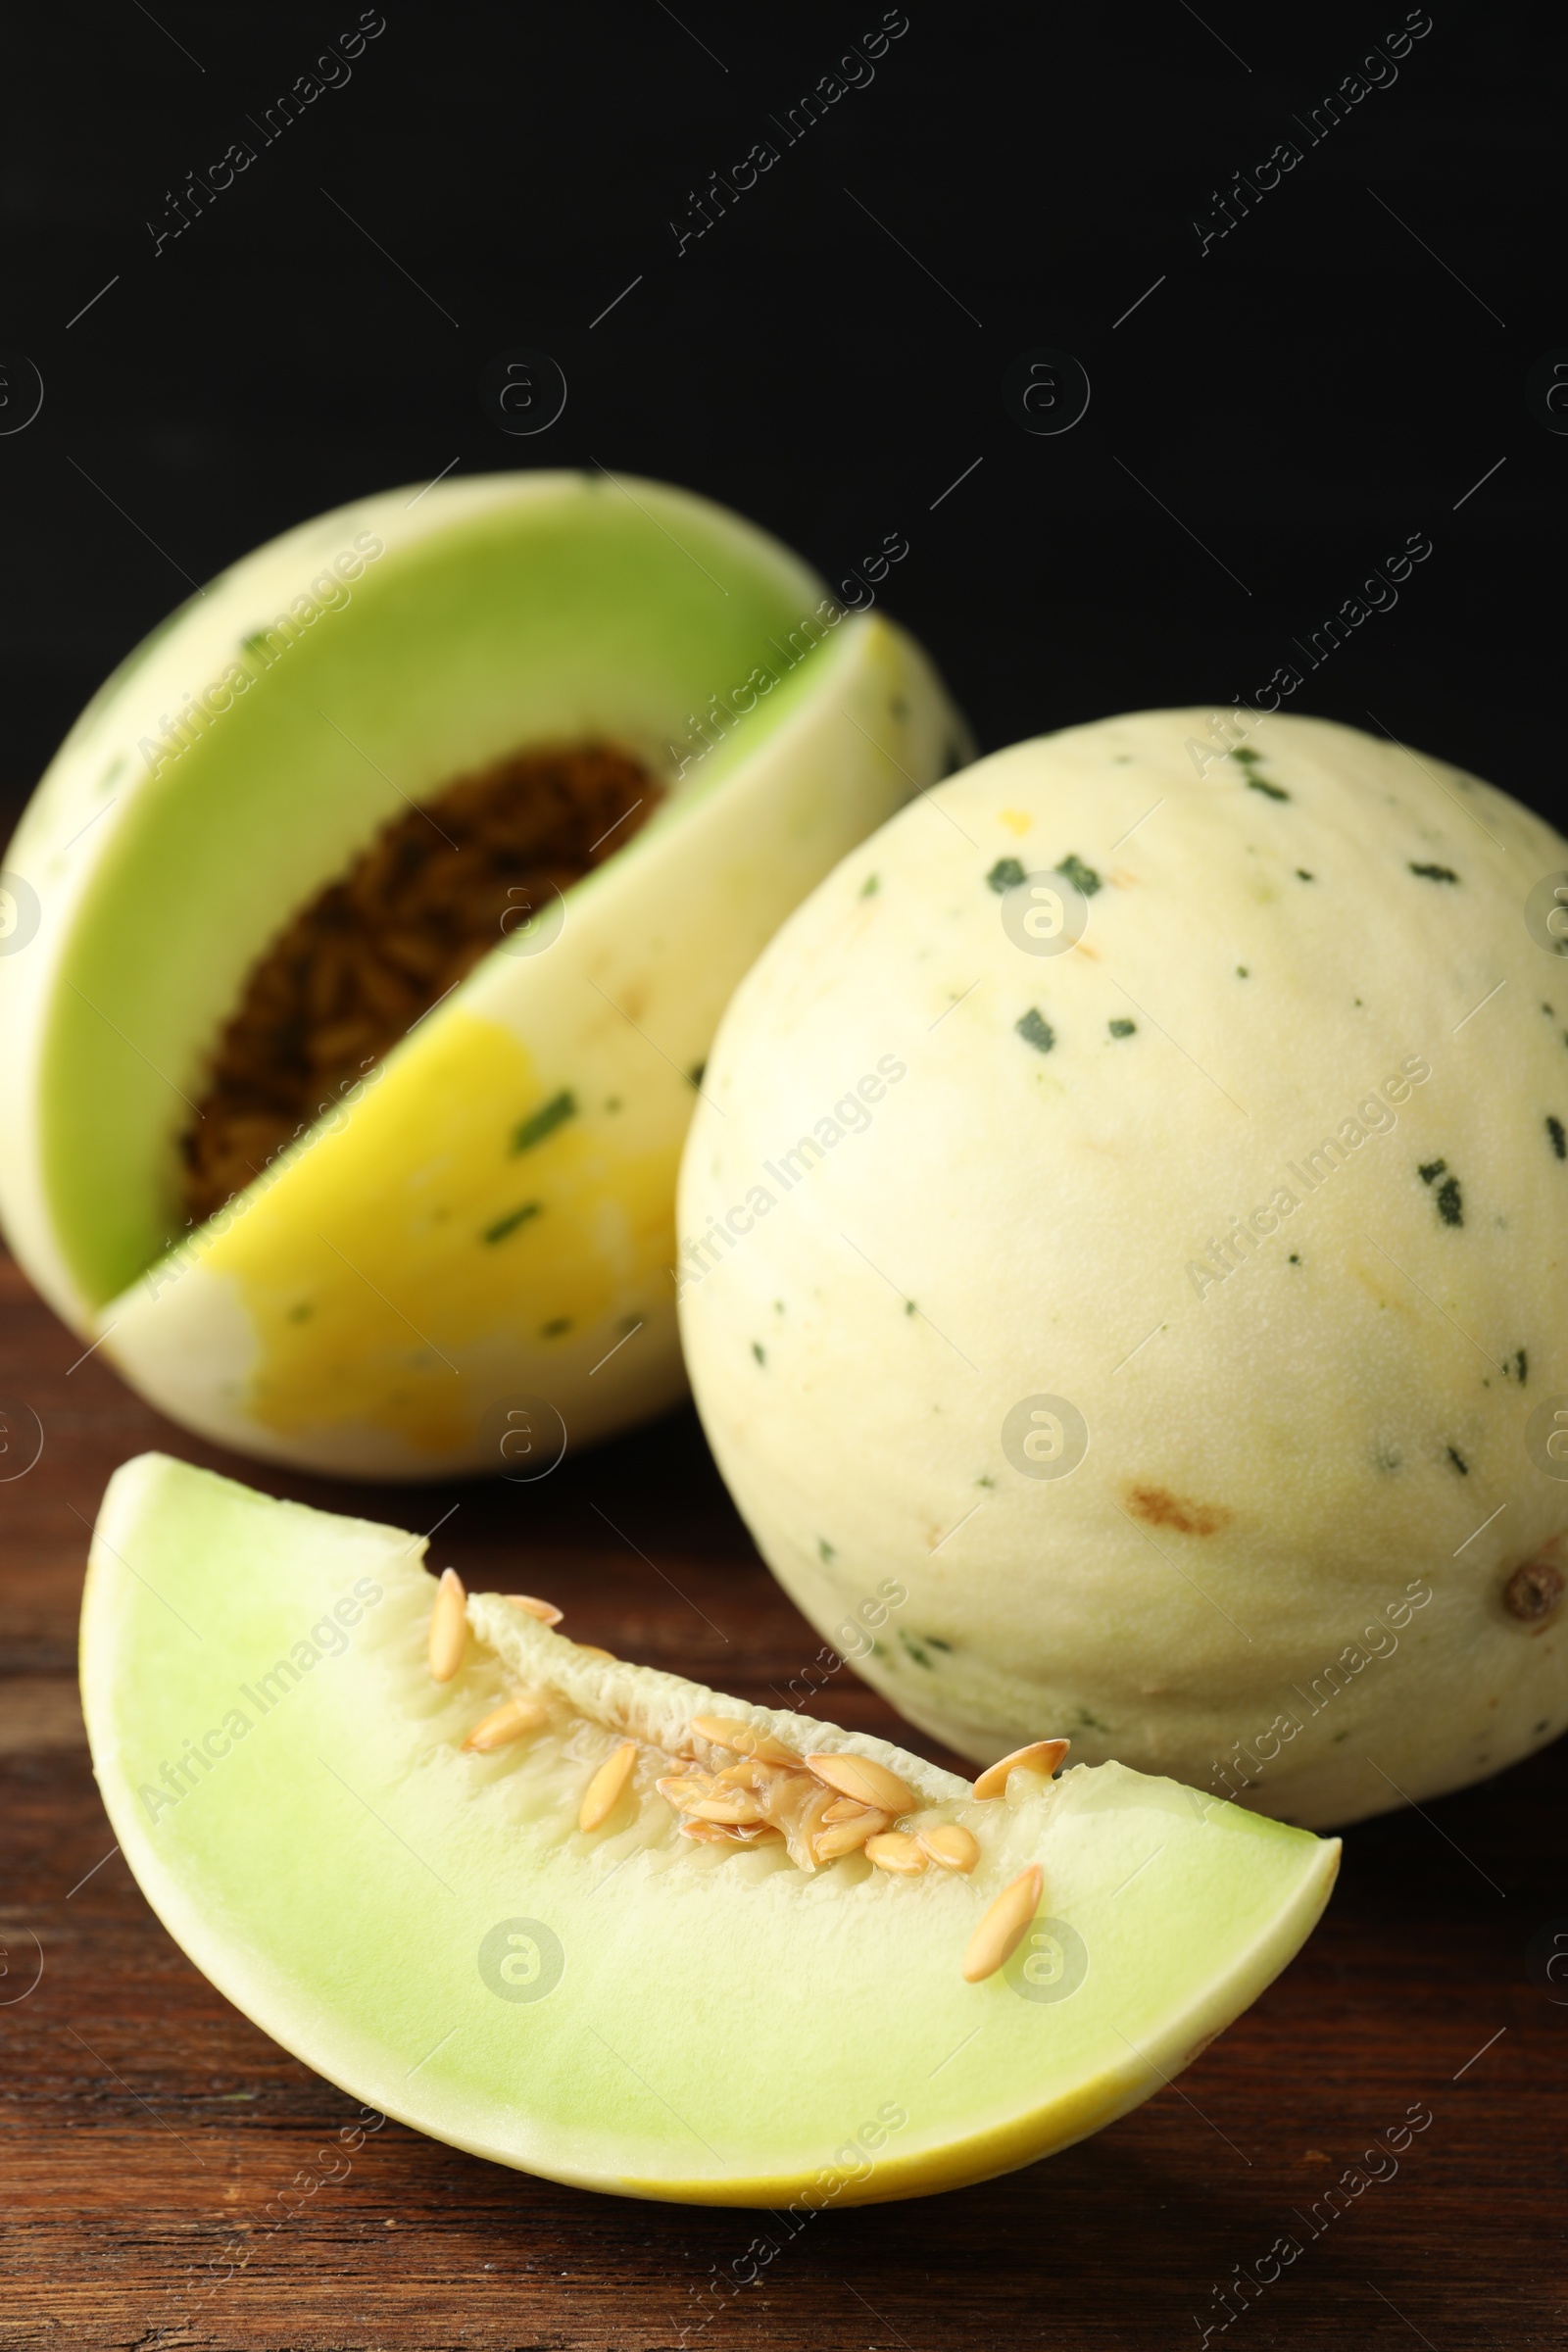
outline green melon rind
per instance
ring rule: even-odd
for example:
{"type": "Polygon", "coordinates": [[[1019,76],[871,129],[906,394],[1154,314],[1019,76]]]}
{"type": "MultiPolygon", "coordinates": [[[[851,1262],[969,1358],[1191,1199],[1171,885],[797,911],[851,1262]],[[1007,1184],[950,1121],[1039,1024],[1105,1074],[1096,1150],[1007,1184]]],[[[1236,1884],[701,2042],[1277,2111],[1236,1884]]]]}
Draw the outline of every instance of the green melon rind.
{"type": "MultiPolygon", "coordinates": [[[[421,1660],[432,1587],[419,1565],[423,1539],[269,1499],[163,1456],[143,1456],[119,1471],[104,1500],[82,1611],[82,1690],[95,1768],[120,1846],[169,1931],[224,1993],[296,2055],[357,2098],[469,2152],[583,2186],[657,2199],[811,2209],[944,2189],[1011,2169],[1085,2135],[1157,2089],[1265,1987],[1311,1929],[1331,1888],[1339,1847],[1113,1766],[1069,1773],[1025,1807],[986,1809],[1000,1841],[973,1880],[896,1884],[858,1864],[808,1876],[748,1857],[645,1849],[637,1825],[539,1843],[514,1810],[519,1782],[508,1756],[462,1757],[455,1742],[503,1687],[499,1659],[476,1642],[455,1682],[438,1690],[421,1660]],[[1047,1873],[1046,1912],[1083,1924],[1090,1972],[1068,2001],[1018,1999],[1005,1975],[966,1986],[957,1966],[972,1926],[1000,1886],[1036,1854],[1047,1873]],[[301,1636],[359,1577],[382,1589],[342,1650],[301,1674],[203,1778],[151,1818],[137,1790],[301,1636]],[[480,1980],[476,1953],[490,1928],[519,1917],[554,1926],[566,1958],[560,1984],[540,2002],[499,2001],[480,1980]]],[[[541,1668],[594,1714],[638,1690],[652,1729],[691,1711],[720,1711],[888,1762],[934,1802],[965,1785],[880,1742],[720,1697],[700,1685],[594,1659],[490,1597],[470,1617],[515,1671],[541,1668]]]]}

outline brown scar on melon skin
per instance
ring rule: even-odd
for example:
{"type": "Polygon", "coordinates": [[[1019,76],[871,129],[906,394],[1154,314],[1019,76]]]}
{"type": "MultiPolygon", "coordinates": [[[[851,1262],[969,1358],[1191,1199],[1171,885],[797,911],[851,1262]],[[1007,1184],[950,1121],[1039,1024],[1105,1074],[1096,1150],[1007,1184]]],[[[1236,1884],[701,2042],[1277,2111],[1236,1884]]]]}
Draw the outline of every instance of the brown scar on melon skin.
{"type": "Polygon", "coordinates": [[[1231,1522],[1235,1514],[1229,1507],[1190,1502],[1159,1487],[1136,1485],[1128,1489],[1128,1504],[1133,1515],[1153,1526],[1171,1528],[1183,1534],[1208,1536],[1218,1532],[1231,1522]]]}

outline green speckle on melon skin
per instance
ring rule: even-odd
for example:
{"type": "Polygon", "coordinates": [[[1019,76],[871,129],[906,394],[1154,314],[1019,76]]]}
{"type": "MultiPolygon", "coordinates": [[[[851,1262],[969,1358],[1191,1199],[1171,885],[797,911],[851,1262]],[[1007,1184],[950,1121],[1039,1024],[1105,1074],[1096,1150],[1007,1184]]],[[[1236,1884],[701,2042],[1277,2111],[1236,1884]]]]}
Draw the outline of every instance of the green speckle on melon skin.
{"type": "Polygon", "coordinates": [[[510,1151],[515,1154],[531,1150],[543,1143],[565,1121],[576,1115],[577,1105],[574,1095],[568,1090],[564,1090],[540,1105],[517,1124],[513,1131],[510,1143],[510,1151]]]}
{"type": "Polygon", "coordinates": [[[1054,869],[1068,881],[1086,898],[1097,895],[1102,886],[1102,877],[1095,869],[1087,864],[1075,853],[1069,853],[1054,869]]]}
{"type": "MultiPolygon", "coordinates": [[[[1266,768],[1289,792],[1290,860],[1335,884],[1260,906],[1247,894],[1246,795],[1196,787],[1184,739],[1204,734],[1205,713],[1116,721],[1140,737],[1137,768],[1123,778],[1086,727],[1001,755],[946,790],[952,811],[992,850],[997,807],[1027,808],[1056,838],[1110,839],[1169,785],[1173,807],[1117,853],[1118,887],[1097,903],[1096,965],[1069,955],[1051,965],[1052,1020],[1061,1039],[1106,1033],[1106,982],[1122,981],[1203,1066],[1163,1051],[1096,1062],[1093,1088],[1065,1049],[1045,1065],[1018,1054],[1004,994],[976,995],[977,1015],[925,1033],[907,991],[947,892],[906,819],[877,838],[894,930],[837,966],[837,926],[813,901],[742,985],[715,1051],[742,1078],[726,1143],[755,1151],[745,1070],[766,1067],[776,1019],[787,1028],[802,1108],[837,1079],[845,1035],[895,1036],[912,1071],[893,1136],[891,1112],[835,1168],[812,1212],[831,1228],[883,1238],[889,1262],[978,1373],[928,1340],[903,1369],[879,1354],[870,1275],[840,1285],[768,1431],[733,1427],[704,1369],[731,1313],[724,1290],[809,1276],[815,1250],[793,1211],[752,1243],[772,1265],[733,1263],[685,1315],[688,1362],[716,1454],[759,1543],[809,1612],[774,1533],[796,1508],[831,1502],[864,1574],[901,1574],[916,1601],[964,1578],[963,1687],[918,1719],[976,1758],[1039,1735],[1086,1683],[1104,1691],[1120,1753],[1200,1777],[1222,1737],[1246,1739],[1359,1629],[1333,1621],[1332,1594],[1355,1617],[1439,1557],[1436,1598],[1401,1640],[1422,1661],[1378,1696],[1379,1759],[1418,1800],[1467,1778],[1476,1689],[1456,1660],[1479,1650],[1504,1708],[1495,1760],[1527,1751],[1535,1720],[1560,1717],[1564,1642],[1501,1634],[1487,1597],[1507,1569],[1568,1526],[1568,1500],[1523,1459],[1518,1387],[1481,1376],[1525,1347],[1533,1392],[1568,1387],[1559,1160],[1535,1102],[1556,1082],[1557,1029],[1535,1022],[1536,954],[1519,920],[1516,871],[1568,865],[1568,849],[1536,819],[1485,785],[1468,795],[1510,855],[1459,840],[1451,801],[1409,755],[1323,721],[1270,720],[1266,768]],[[1201,1298],[1181,1299],[1183,1264],[1423,1048],[1433,1071],[1396,1106],[1398,1136],[1370,1133],[1261,1251],[1201,1298]],[[973,1454],[998,1457],[1001,1420],[1039,1390],[1075,1397],[1093,1430],[1085,1464],[1057,1484],[1003,1475],[974,1529],[929,1563],[913,1523],[953,1526],[975,1501],[973,1454]],[[1120,1476],[1241,1507],[1196,1565],[1180,1536],[1167,1568],[1117,1507],[1120,1476]],[[1443,889],[1407,890],[1411,844],[1464,875],[1469,921],[1456,942],[1443,889]],[[1412,1171],[1439,1156],[1462,1173],[1463,1229],[1450,1224],[1412,1171]],[[1219,1563],[1223,1606],[1261,1642],[1249,1651],[1175,1572],[1219,1563]],[[1376,1465],[1367,1431],[1392,1396],[1408,1467],[1396,1477],[1376,1465]],[[1145,1697],[1139,1655],[1192,1660],[1187,1692],[1145,1697]],[[1256,988],[1221,1004],[1209,947],[1217,931],[1256,988]],[[1297,1276],[1289,1322],[1275,1324],[1263,1250],[1297,1276]],[[1069,1079],[1043,1127],[1033,1109],[1058,1063],[1069,1079]],[[1504,973],[1515,984],[1455,1035],[1455,1027],[1504,973]],[[1449,1564],[1494,1500],[1512,1506],[1449,1564]],[[1162,1337],[1109,1376],[1158,1320],[1162,1337]],[[1159,1188],[1150,1191],[1150,1136],[1158,1134],[1159,1188]],[[836,975],[814,1011],[811,972],[836,975]],[[1203,1072],[1247,1104],[1246,1124],[1203,1072]],[[1036,788],[1030,762],[1061,760],[1036,788]]],[[[1390,1801],[1363,1762],[1300,1736],[1253,1800],[1316,1822],[1355,1818],[1390,1801]]],[[[984,893],[943,932],[956,987],[985,976],[1017,987],[1018,962],[984,893]]]]}

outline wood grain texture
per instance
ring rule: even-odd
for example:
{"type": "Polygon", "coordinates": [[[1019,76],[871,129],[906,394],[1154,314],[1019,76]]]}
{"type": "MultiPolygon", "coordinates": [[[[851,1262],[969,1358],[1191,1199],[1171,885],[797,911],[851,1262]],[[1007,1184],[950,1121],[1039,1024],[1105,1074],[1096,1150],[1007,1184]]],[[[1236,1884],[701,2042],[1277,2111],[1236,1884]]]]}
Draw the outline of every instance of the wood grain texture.
{"type": "MultiPolygon", "coordinates": [[[[109,1472],[152,1444],[312,1501],[426,1526],[456,1501],[437,1552],[474,1585],[545,1592],[567,1606],[573,1635],[760,1699],[779,1698],[818,1656],[818,1642],[756,1559],[688,1412],[565,1467],[542,1486],[373,1491],[256,1471],[172,1431],[60,1329],[7,1262],[0,1264],[0,1402],[40,1416],[42,1457],[0,1487],[0,2061],[3,2078],[0,2348],[190,2346],[193,2352],[656,2351],[674,2345],[812,2352],[1048,2345],[1057,2352],[1148,2352],[1209,2340],[1228,2348],[1557,2352],[1568,2332],[1564,2171],[1568,1984],[1550,1987],[1527,1954],[1545,1927],[1568,1929],[1568,1750],[1562,1744],[1473,1791],[1353,1830],[1339,1891],[1321,1930],[1282,1981],[1170,2089],[1096,2139],[1001,2182],[921,2202],[817,2216],[792,2234],[771,2215],[657,2206],[584,2194],[482,2164],[389,2123],[354,2146],[355,2106],[274,2046],[206,1984],[154,1920],[113,1845],[88,1765],[74,1690],[75,1617],[88,1530],[109,1472]],[[1329,2223],[1323,2191],[1414,2108],[1432,2121],[1329,2223]],[[1301,2250],[1224,2328],[1214,2287],[1262,2267],[1282,2236],[1301,2250]]],[[[841,1667],[820,1695],[821,1711],[935,1752],[841,1667]]]]}

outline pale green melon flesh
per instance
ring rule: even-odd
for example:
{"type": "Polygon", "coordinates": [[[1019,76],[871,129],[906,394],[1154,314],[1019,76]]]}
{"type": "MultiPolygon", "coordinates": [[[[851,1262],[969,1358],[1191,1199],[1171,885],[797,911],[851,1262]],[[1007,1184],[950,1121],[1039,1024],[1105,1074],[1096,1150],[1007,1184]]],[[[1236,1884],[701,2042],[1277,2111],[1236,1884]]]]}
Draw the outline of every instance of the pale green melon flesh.
{"type": "MultiPolygon", "coordinates": [[[[667,775],[671,741],[704,749],[687,719],[735,685],[814,607],[822,588],[806,565],[719,510],[640,482],[638,503],[606,480],[551,475],[438,487],[411,514],[401,493],[317,519],[215,581],[127,658],[80,718],[9,854],[44,901],[49,932],[71,927],[35,1084],[40,1172],[69,1277],[93,1306],[116,1296],[177,1237],[170,1142],[198,1087],[200,1060],[249,963],[281,923],[353,858],[382,821],[461,774],[530,741],[602,733],[624,742],[667,775]],[[172,760],[162,719],[247,653],[253,682],[172,760]],[[254,643],[321,578],[321,608],[292,642],[254,643]],[[385,547],[351,583],[331,580],[330,558],[368,538],[385,547]],[[84,886],[69,909],[75,871],[86,861],[84,886]]],[[[677,798],[708,790],[782,719],[805,679],[805,663],[691,773],[677,798]]]]}
{"type": "Polygon", "coordinates": [[[466,1662],[445,1687],[429,1680],[424,1646],[433,1591],[417,1537],[275,1501],[163,1456],[146,1455],[117,1473],[100,1515],[82,1615],[82,1687],[95,1769],[122,1848],[164,1924],[223,1992],[303,2060],[368,2103],[471,2152],[575,2183],[647,2197],[804,2209],[920,2193],[1007,2171],[1094,2131],[1155,2090],[1261,1991],[1311,1930],[1332,1886],[1339,1847],[1117,1766],[1074,1771],[1019,1803],[974,1800],[967,1784],[882,1743],[583,1652],[494,1597],[470,1601],[466,1662]],[[740,1716],[791,1743],[876,1756],[981,1838],[977,1873],[897,1882],[858,1858],[806,1874],[774,1848],[742,1854],[690,1843],[652,1786],[655,1741],[676,1743],[694,1712],[740,1716]],[[1078,1936],[1088,1968],[1064,1998],[1031,1997],[1019,1958],[982,1984],[964,1983],[959,1963],[975,1924],[1002,1886],[1034,1859],[1045,1871],[1038,1984],[1078,1936]],[[461,1752],[461,1739],[509,1688],[546,1688],[576,1729],[482,1756],[461,1752]],[[593,1837],[574,1827],[585,1783],[628,1729],[643,1744],[634,1796],[593,1837]],[[494,1951],[527,1989],[555,1938],[563,1966],[541,1997],[503,1996],[494,1951]]]}

